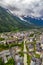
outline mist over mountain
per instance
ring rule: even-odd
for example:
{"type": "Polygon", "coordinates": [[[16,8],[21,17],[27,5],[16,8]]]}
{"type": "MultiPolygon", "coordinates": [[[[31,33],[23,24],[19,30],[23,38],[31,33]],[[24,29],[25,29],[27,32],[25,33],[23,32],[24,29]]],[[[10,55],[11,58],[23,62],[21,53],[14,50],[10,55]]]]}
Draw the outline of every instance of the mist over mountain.
{"type": "Polygon", "coordinates": [[[24,15],[29,16],[33,17],[31,16],[38,17],[43,17],[43,0],[0,0],[0,6],[4,7],[5,8],[10,10],[13,14],[14,15],[15,14],[19,16],[24,15]]]}

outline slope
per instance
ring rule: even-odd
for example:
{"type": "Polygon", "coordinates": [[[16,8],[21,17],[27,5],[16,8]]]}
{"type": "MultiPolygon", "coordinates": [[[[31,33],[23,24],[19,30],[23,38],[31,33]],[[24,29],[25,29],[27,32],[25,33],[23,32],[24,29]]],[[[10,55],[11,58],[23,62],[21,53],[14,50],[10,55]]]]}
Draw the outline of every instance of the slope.
{"type": "Polygon", "coordinates": [[[8,13],[6,9],[2,7],[0,7],[0,32],[4,32],[17,31],[26,30],[30,28],[34,28],[35,27],[30,24],[26,22],[21,20],[16,16],[12,15],[12,13],[8,13]]]}

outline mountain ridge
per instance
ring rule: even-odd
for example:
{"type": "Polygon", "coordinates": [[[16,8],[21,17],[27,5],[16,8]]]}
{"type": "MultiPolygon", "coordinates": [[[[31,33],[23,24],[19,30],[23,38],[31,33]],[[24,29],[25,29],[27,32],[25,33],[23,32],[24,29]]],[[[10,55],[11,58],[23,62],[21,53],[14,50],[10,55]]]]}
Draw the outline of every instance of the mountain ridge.
{"type": "Polygon", "coordinates": [[[29,16],[25,17],[23,16],[22,18],[27,21],[29,22],[30,20],[30,24],[31,23],[37,26],[38,27],[43,27],[43,19],[42,18],[30,17],[29,16]]]}

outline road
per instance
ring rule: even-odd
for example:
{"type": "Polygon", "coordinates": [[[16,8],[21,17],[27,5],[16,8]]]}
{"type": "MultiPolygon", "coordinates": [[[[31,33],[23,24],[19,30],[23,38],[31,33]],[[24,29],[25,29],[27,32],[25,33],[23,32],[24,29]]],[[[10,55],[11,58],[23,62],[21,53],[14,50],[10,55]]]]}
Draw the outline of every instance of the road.
{"type": "MultiPolygon", "coordinates": [[[[27,55],[28,54],[24,53],[24,65],[27,65],[27,55]]],[[[26,40],[24,40],[24,50],[22,51],[27,52],[26,46],[25,43],[26,40]]]]}

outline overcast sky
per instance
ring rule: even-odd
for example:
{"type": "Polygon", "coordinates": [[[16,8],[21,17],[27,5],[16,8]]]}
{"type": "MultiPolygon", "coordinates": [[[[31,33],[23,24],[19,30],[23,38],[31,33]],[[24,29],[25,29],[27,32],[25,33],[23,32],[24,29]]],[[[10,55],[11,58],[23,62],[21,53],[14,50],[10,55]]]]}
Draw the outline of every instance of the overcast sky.
{"type": "Polygon", "coordinates": [[[37,17],[43,16],[43,0],[0,0],[0,6],[2,6],[9,9],[13,14],[22,15],[29,15],[37,17]]]}

